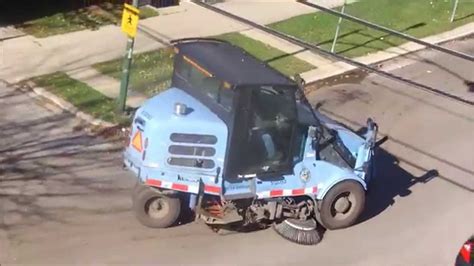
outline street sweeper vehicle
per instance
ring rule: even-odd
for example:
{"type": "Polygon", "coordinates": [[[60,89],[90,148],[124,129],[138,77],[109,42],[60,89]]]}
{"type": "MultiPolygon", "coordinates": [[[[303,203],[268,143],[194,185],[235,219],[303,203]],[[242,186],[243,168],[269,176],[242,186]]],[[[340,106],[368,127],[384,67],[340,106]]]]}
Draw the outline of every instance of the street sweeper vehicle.
{"type": "Polygon", "coordinates": [[[276,232],[288,240],[302,244],[317,244],[324,229],[338,229],[353,225],[363,211],[368,182],[372,175],[374,146],[377,130],[375,123],[368,118],[366,132],[361,137],[344,126],[313,110],[302,92],[302,80],[297,78],[293,81],[234,45],[221,40],[192,38],[174,41],[175,57],[171,87],[146,101],[134,114],[129,142],[124,152],[124,165],[138,176],[138,183],[133,193],[133,210],[138,221],[147,227],[164,228],[177,223],[181,213],[191,210],[196,219],[203,219],[211,228],[239,231],[273,226],[276,232]]]}

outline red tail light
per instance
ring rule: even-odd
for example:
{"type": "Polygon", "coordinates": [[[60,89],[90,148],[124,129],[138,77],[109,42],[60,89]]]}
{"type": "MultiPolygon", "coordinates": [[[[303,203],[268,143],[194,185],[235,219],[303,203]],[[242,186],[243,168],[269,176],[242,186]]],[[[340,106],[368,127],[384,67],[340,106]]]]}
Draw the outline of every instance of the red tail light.
{"type": "Polygon", "coordinates": [[[464,260],[469,263],[471,262],[471,252],[473,247],[473,243],[468,242],[464,244],[460,251],[460,253],[464,260]]]}

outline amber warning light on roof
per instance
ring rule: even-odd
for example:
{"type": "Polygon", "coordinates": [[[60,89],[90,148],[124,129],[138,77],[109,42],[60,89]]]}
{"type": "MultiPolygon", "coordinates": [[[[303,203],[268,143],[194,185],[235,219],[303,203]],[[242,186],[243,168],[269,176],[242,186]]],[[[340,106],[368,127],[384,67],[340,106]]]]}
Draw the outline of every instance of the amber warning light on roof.
{"type": "Polygon", "coordinates": [[[143,151],[142,140],[142,136],[141,131],[137,131],[133,137],[132,140],[131,144],[133,148],[134,148],[139,152],[141,153],[143,151]]]}

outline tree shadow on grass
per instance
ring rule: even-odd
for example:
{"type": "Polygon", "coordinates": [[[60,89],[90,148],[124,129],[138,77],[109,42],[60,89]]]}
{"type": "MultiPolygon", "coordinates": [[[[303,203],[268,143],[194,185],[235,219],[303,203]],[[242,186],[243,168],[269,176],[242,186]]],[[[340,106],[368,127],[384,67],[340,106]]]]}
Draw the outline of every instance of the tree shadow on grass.
{"type": "MultiPolygon", "coordinates": [[[[267,64],[281,59],[286,58],[290,56],[294,56],[295,55],[309,50],[306,48],[302,48],[304,49],[301,49],[291,53],[286,53],[276,57],[270,58],[264,61],[267,64]]],[[[360,32],[361,30],[362,29],[358,29],[339,35],[339,38],[341,38],[349,36],[360,32]]],[[[328,40],[317,43],[316,46],[320,46],[325,44],[332,43],[333,41],[333,39],[329,40],[328,40]]]]}
{"type": "MultiPolygon", "coordinates": [[[[364,33],[362,29],[360,28],[345,33],[338,36],[338,44],[344,44],[350,46],[350,47],[336,52],[339,54],[343,54],[362,47],[368,48],[376,50],[380,50],[380,48],[373,46],[369,46],[375,41],[382,42],[392,47],[399,44],[392,42],[386,40],[386,38],[394,35],[391,34],[375,35],[364,33]],[[344,37],[345,38],[349,37],[356,34],[369,38],[362,43],[356,43],[344,41],[344,37]]],[[[305,51],[308,49],[302,49],[292,53],[288,53],[265,60],[266,63],[268,63],[291,56],[305,51]]],[[[427,25],[423,22],[421,23],[417,23],[400,30],[400,32],[405,32],[427,25]]],[[[331,43],[335,40],[334,39],[330,39],[318,43],[315,45],[319,46],[331,43]]]]}
{"type": "MultiPolygon", "coordinates": [[[[356,35],[357,34],[361,35],[368,38],[368,40],[367,40],[362,43],[354,43],[346,42],[342,41],[337,43],[351,45],[352,47],[338,51],[336,52],[339,54],[347,53],[347,52],[363,47],[375,49],[380,50],[380,49],[376,47],[372,47],[368,46],[370,44],[377,41],[382,42],[392,47],[398,45],[397,43],[391,42],[386,40],[386,38],[391,37],[397,37],[394,35],[389,33],[381,35],[374,35],[360,31],[357,31],[356,35]]],[[[410,30],[422,27],[426,25],[427,24],[423,22],[421,23],[417,23],[400,30],[398,31],[404,33],[410,31],[410,30]]],[[[344,36],[340,36],[341,41],[343,37],[344,36]]]]}
{"type": "Polygon", "coordinates": [[[57,13],[69,11],[74,9],[74,6],[67,2],[73,2],[73,1],[51,0],[53,1],[45,0],[40,0],[34,1],[30,0],[20,0],[16,1],[0,1],[0,24],[12,25],[16,25],[23,24],[24,22],[43,17],[53,15],[57,13]]]}
{"type": "MultiPolygon", "coordinates": [[[[58,13],[65,13],[73,11],[73,12],[85,7],[104,3],[104,1],[94,0],[71,1],[57,0],[19,0],[17,1],[0,1],[0,25],[4,24],[9,25],[20,25],[28,21],[48,16],[54,15],[58,13]]],[[[108,0],[107,3],[116,5],[125,2],[122,0],[108,0]]]]}
{"type": "Polygon", "coordinates": [[[464,16],[460,17],[454,19],[453,22],[455,22],[463,20],[471,17],[474,16],[474,13],[471,13],[464,16]]]}

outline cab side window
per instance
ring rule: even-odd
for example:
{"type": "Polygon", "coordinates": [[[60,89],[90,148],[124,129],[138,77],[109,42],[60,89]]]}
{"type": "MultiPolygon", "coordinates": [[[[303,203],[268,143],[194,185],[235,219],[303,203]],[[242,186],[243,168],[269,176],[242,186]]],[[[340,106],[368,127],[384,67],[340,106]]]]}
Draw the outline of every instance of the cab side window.
{"type": "Polygon", "coordinates": [[[224,87],[224,82],[213,76],[204,69],[196,65],[195,63],[191,64],[192,61],[183,56],[178,56],[175,60],[175,76],[173,82],[175,87],[184,87],[195,90],[199,90],[203,94],[211,99],[222,107],[227,111],[231,111],[233,103],[233,94],[231,90],[224,87]]]}

